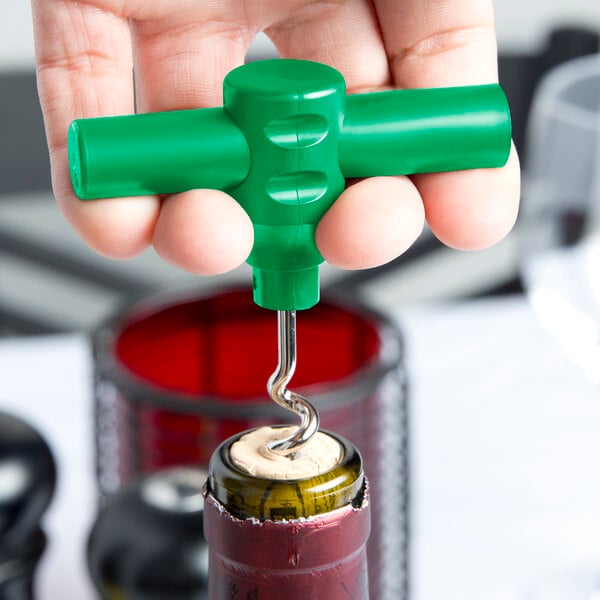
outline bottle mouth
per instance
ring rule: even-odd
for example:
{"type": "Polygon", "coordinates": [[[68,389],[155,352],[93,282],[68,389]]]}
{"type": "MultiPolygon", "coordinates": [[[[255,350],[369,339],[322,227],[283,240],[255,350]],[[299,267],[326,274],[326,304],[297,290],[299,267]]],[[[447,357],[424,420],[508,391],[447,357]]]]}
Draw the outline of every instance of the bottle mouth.
{"type": "Polygon", "coordinates": [[[362,459],[357,449],[348,440],[330,432],[323,433],[338,445],[340,450],[339,458],[332,467],[315,476],[300,478],[276,479],[251,474],[239,468],[232,459],[232,448],[247,432],[243,432],[225,441],[214,453],[209,466],[208,492],[233,516],[240,519],[255,518],[261,521],[290,521],[324,514],[346,506],[360,506],[364,495],[365,481],[362,459]]]}

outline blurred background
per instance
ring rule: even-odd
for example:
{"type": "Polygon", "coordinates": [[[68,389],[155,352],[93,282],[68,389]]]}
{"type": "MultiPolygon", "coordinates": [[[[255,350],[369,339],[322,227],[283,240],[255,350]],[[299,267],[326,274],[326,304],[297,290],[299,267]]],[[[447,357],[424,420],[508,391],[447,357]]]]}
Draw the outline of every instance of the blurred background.
{"type": "MultiPolygon", "coordinates": [[[[409,384],[406,448],[410,475],[407,480],[409,555],[406,561],[411,599],[599,600],[600,596],[600,407],[597,383],[600,379],[599,286],[592,275],[598,268],[596,249],[581,242],[597,229],[600,212],[600,67],[591,61],[553,76],[569,62],[600,53],[600,7],[597,0],[496,0],[495,7],[500,56],[500,79],[510,101],[515,139],[523,167],[522,214],[513,232],[496,247],[474,254],[445,249],[426,231],[412,249],[389,265],[368,271],[346,272],[324,267],[324,286],[354,295],[393,318],[402,328],[406,350],[404,358],[409,384]]],[[[57,456],[60,485],[47,518],[51,541],[38,586],[40,598],[93,598],[85,567],[84,544],[96,508],[92,407],[92,371],[89,334],[133,299],[189,287],[203,291],[250,279],[247,267],[217,278],[195,278],[163,263],[152,251],[130,261],[110,261],[92,253],[71,230],[53,203],[41,114],[36,93],[29,3],[24,0],[0,2],[0,368],[0,408],[21,416],[43,433],[57,456]],[[73,581],[69,590],[62,589],[67,576],[73,581]]],[[[274,53],[266,39],[258,38],[248,58],[265,58],[274,53]]]]}

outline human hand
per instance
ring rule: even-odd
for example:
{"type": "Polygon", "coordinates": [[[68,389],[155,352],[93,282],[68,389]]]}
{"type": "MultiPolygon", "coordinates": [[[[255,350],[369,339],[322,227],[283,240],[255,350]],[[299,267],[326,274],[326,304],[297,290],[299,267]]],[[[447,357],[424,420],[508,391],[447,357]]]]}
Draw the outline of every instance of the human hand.
{"type": "MultiPolygon", "coordinates": [[[[165,0],[32,0],[39,89],[51,159],[53,186],[59,207],[90,247],[112,258],[130,258],[152,245],[164,259],[194,273],[215,274],[230,270],[245,260],[252,246],[252,224],[243,209],[229,195],[213,190],[192,190],[163,199],[156,196],[83,202],[76,198],[70,184],[66,144],[68,124],[76,118],[134,113],[133,69],[138,113],[221,105],[222,78],[242,62],[255,33],[265,30],[283,57],[303,58],[329,64],[343,73],[350,93],[380,89],[480,84],[497,81],[497,59],[491,0],[445,0],[425,3],[421,0],[294,0],[226,1],[165,0]]],[[[320,221],[315,237],[324,259],[342,268],[367,268],[388,262],[408,248],[420,234],[425,218],[438,238],[453,248],[482,249],[502,239],[514,223],[519,206],[519,163],[513,148],[506,168],[398,177],[372,177],[350,186],[320,221]]]]}

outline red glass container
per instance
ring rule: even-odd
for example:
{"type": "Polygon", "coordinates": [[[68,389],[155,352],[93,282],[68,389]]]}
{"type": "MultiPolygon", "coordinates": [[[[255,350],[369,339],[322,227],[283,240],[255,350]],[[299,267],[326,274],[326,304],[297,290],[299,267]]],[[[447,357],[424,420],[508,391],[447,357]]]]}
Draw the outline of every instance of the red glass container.
{"type": "MultiPolygon", "coordinates": [[[[277,315],[254,305],[250,290],[232,289],[214,293],[151,297],[126,309],[94,335],[97,472],[101,495],[106,498],[139,475],[173,465],[191,464],[207,467],[210,456],[220,443],[237,432],[267,424],[294,422],[294,416],[274,404],[267,395],[266,383],[277,363],[277,315]]],[[[402,360],[402,342],[398,327],[386,317],[355,301],[327,295],[315,308],[297,313],[298,369],[289,386],[307,396],[319,410],[322,427],[348,438],[361,451],[371,490],[372,520],[368,551],[371,600],[405,598],[407,567],[407,413],[406,380],[402,360]]]]}

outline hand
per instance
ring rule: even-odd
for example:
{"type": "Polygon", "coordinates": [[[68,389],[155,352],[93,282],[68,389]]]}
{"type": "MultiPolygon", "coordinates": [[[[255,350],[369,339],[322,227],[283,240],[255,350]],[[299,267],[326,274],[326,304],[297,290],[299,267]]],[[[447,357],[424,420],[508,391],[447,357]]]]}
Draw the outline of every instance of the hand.
{"type": "MultiPolygon", "coordinates": [[[[242,62],[256,32],[265,31],[283,56],[329,63],[345,75],[349,93],[394,87],[403,88],[479,84],[497,81],[497,59],[491,0],[326,0],[205,0],[32,0],[39,89],[51,158],[53,186],[59,206],[83,239],[100,253],[116,258],[131,258],[152,244],[164,259],[194,273],[214,274],[230,270],[245,260],[252,246],[252,225],[246,214],[231,197],[219,191],[197,190],[176,194],[165,200],[156,196],[83,202],[74,197],[69,178],[66,143],[68,124],[75,118],[134,113],[133,69],[138,113],[220,105],[223,77],[242,62]]],[[[420,234],[426,219],[436,236],[451,247],[476,250],[496,243],[509,232],[517,215],[519,194],[519,161],[513,148],[507,167],[405,177],[368,178],[349,187],[323,218],[317,229],[317,245],[328,262],[344,268],[364,268],[383,264],[406,250],[420,234]]]]}

